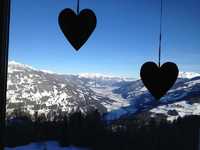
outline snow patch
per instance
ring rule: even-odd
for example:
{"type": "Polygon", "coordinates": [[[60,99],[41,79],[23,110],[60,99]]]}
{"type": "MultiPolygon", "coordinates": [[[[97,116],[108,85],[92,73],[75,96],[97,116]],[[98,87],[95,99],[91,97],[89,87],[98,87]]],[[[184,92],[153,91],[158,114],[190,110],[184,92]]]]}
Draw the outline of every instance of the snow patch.
{"type": "Polygon", "coordinates": [[[191,72],[179,72],[179,76],[177,77],[182,78],[188,78],[189,79],[200,76],[200,74],[199,73],[191,72]]]}
{"type": "Polygon", "coordinates": [[[171,121],[175,120],[179,117],[182,117],[190,115],[200,115],[200,105],[198,103],[190,104],[186,101],[180,101],[182,102],[178,102],[171,104],[170,104],[159,106],[156,108],[151,109],[150,112],[154,113],[155,114],[163,114],[167,116],[167,120],[171,121]],[[177,113],[177,115],[171,115],[167,113],[170,111],[176,111],[177,113]]]}

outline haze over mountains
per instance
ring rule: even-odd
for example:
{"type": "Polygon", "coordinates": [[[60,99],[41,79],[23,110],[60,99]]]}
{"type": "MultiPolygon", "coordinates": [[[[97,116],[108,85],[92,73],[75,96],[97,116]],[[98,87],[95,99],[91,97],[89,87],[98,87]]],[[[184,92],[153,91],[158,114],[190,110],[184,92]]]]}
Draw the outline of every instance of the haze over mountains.
{"type": "Polygon", "coordinates": [[[151,95],[146,89],[140,79],[136,80],[137,79],[118,77],[109,76],[98,74],[90,74],[86,73],[77,75],[70,75],[58,74],[47,71],[38,70],[26,65],[11,61],[8,68],[8,80],[7,103],[7,112],[9,113],[18,108],[27,111],[32,114],[36,111],[40,113],[47,113],[51,111],[61,111],[69,113],[79,110],[83,112],[87,112],[96,109],[105,114],[106,119],[113,120],[131,115],[145,112],[151,117],[155,117],[159,115],[165,116],[167,119],[172,120],[180,116],[195,114],[200,115],[200,74],[189,72],[182,72],[179,74],[179,78],[176,83],[166,96],[161,99],[160,103],[157,103],[151,95]]]}

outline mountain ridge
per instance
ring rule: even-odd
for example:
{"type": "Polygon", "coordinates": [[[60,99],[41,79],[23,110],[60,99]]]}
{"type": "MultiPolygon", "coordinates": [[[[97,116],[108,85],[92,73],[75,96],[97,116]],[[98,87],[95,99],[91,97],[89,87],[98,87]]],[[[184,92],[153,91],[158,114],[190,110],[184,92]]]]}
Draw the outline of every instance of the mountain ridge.
{"type": "MultiPolygon", "coordinates": [[[[60,110],[69,113],[79,110],[85,112],[95,109],[97,109],[106,116],[107,120],[117,119],[124,116],[148,110],[152,114],[156,114],[156,108],[160,106],[178,102],[190,96],[192,99],[195,95],[199,96],[200,90],[200,76],[198,73],[190,72],[180,72],[179,77],[175,84],[161,100],[158,106],[154,105],[155,100],[144,86],[141,80],[127,80],[123,78],[98,74],[85,74],[79,75],[59,74],[49,71],[45,71],[13,61],[10,61],[8,67],[8,75],[7,108],[8,112],[16,108],[20,108],[31,112],[32,114],[36,111],[43,113],[47,113],[60,110]],[[150,110],[154,108],[154,112],[150,110]]],[[[165,115],[169,115],[165,111],[165,115]]],[[[197,108],[192,106],[191,106],[191,108],[197,108]]],[[[157,113],[160,113],[158,109],[157,113]]]]}

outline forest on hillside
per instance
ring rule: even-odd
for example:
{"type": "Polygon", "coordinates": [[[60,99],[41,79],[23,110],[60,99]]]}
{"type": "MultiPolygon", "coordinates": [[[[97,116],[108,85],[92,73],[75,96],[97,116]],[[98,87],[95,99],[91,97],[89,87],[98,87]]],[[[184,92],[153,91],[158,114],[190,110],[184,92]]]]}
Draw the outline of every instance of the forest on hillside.
{"type": "Polygon", "coordinates": [[[150,118],[148,121],[134,117],[119,120],[115,122],[106,122],[102,117],[98,111],[93,111],[84,115],[80,112],[76,112],[70,115],[66,115],[60,114],[55,117],[53,121],[48,120],[44,114],[38,115],[37,113],[33,116],[24,112],[19,111],[15,111],[15,114],[7,120],[6,131],[6,147],[14,147],[28,144],[32,142],[36,142],[41,143],[47,141],[58,141],[61,146],[64,147],[71,145],[90,148],[93,150],[159,150],[175,150],[179,149],[184,150],[196,150],[198,145],[198,132],[200,125],[200,116],[186,116],[183,118],[179,118],[171,123],[165,119],[158,120],[155,118],[150,118]]]}

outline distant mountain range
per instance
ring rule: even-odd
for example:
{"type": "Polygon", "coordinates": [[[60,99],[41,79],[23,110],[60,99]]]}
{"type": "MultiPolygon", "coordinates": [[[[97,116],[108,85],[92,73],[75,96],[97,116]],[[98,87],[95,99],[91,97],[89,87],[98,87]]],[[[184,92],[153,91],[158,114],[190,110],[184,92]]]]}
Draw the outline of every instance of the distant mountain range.
{"type": "Polygon", "coordinates": [[[79,75],[63,75],[54,73],[47,71],[43,71],[35,69],[30,66],[11,61],[8,66],[7,106],[8,112],[12,112],[15,109],[19,108],[28,111],[32,114],[36,111],[38,111],[41,113],[47,113],[52,110],[59,110],[64,111],[70,113],[79,110],[83,112],[89,111],[93,109],[98,109],[101,113],[105,113],[109,110],[113,110],[125,105],[128,102],[120,100],[111,98],[110,95],[106,96],[100,93],[95,91],[95,89],[110,87],[115,83],[124,82],[125,78],[98,76],[96,78],[79,75]]]}
{"type": "Polygon", "coordinates": [[[166,96],[162,98],[160,102],[156,103],[154,99],[144,86],[140,79],[125,78],[121,77],[108,76],[100,74],[91,74],[87,73],[76,75],[67,75],[59,74],[47,71],[37,70],[30,66],[11,61],[10,60],[8,68],[8,80],[7,103],[7,112],[9,113],[19,108],[29,112],[32,114],[36,111],[40,113],[48,113],[51,111],[61,111],[69,113],[79,110],[83,112],[87,112],[97,108],[102,114],[105,114],[105,118],[109,120],[113,120],[131,115],[145,112],[151,117],[155,117],[159,115],[165,116],[167,119],[171,120],[175,119],[179,116],[194,114],[200,114],[200,74],[189,72],[181,72],[176,83],[166,96]]]}
{"type": "Polygon", "coordinates": [[[192,115],[190,114],[196,115],[200,115],[200,74],[196,73],[186,72],[180,72],[179,77],[174,85],[168,92],[158,103],[144,86],[141,80],[139,80],[127,83],[122,84],[119,88],[114,90],[113,92],[116,93],[121,94],[123,98],[130,102],[130,104],[128,107],[124,107],[116,111],[111,112],[107,117],[112,120],[121,117],[134,114],[142,113],[144,112],[150,117],[164,116],[165,117],[169,120],[173,120],[179,117],[179,116],[192,115]]]}

